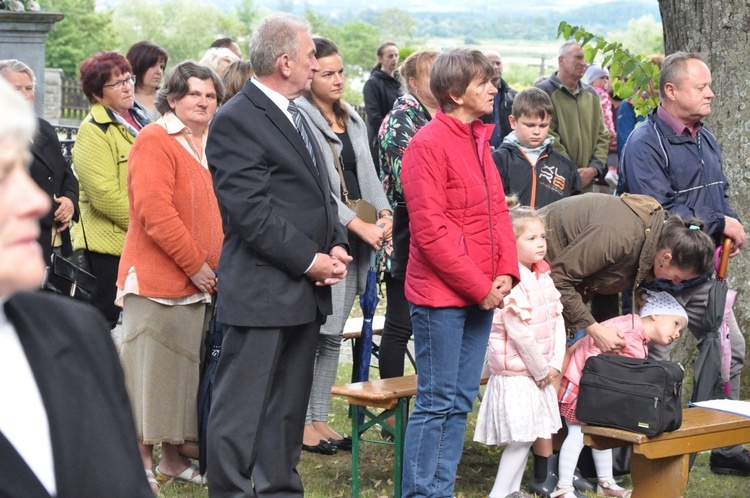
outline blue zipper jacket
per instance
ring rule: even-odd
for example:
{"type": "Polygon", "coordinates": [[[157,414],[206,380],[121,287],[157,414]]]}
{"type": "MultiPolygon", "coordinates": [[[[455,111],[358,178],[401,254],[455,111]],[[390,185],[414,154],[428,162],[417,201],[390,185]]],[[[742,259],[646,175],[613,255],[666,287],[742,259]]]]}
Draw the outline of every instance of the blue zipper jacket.
{"type": "Polygon", "coordinates": [[[706,225],[709,233],[716,239],[723,233],[725,222],[724,215],[739,219],[729,202],[729,184],[722,168],[722,158],[716,139],[704,125],[694,137],[676,134],[670,126],[656,115],[655,110],[644,123],[635,129],[626,142],[619,167],[620,184],[616,193],[625,192],[648,195],[657,199],[665,209],[686,219],[693,217],[700,218],[706,225]]]}

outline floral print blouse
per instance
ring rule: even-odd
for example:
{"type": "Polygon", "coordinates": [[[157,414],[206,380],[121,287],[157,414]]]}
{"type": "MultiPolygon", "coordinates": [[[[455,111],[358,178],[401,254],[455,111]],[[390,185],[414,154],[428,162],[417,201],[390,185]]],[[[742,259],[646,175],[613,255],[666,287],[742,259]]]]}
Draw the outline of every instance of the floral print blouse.
{"type": "MultiPolygon", "coordinates": [[[[402,158],[408,144],[417,131],[431,120],[430,114],[415,97],[407,93],[396,100],[393,108],[385,118],[380,128],[378,136],[379,142],[379,159],[381,170],[381,181],[392,209],[395,209],[397,203],[405,203],[400,179],[402,158]]],[[[378,254],[380,272],[390,271],[390,259],[393,249],[392,245],[389,241],[378,254]]]]}

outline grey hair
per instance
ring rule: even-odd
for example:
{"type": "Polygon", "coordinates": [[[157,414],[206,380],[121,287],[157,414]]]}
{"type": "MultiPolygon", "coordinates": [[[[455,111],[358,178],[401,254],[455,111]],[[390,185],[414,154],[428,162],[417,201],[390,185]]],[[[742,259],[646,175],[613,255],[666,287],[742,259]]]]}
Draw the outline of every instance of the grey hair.
{"type": "Polygon", "coordinates": [[[36,85],[36,79],[34,73],[30,67],[26,64],[18,60],[14,59],[7,59],[3,60],[0,60],[0,77],[1,75],[4,79],[8,73],[26,73],[31,79],[33,84],[36,85]]]}
{"type": "Polygon", "coordinates": [[[20,93],[14,90],[4,78],[0,78],[0,115],[9,118],[0,120],[0,142],[7,140],[17,141],[25,146],[33,139],[37,124],[37,120],[30,102],[23,98],[20,93]]]}
{"type": "Polygon", "coordinates": [[[566,42],[560,47],[558,54],[559,57],[564,57],[568,53],[570,49],[574,46],[581,48],[581,44],[578,42],[574,40],[570,40],[566,42]]]}
{"type": "Polygon", "coordinates": [[[158,91],[155,100],[155,107],[160,114],[164,114],[173,111],[168,102],[169,98],[177,100],[181,99],[190,91],[189,78],[193,77],[204,81],[211,80],[215,88],[217,99],[217,103],[222,103],[224,95],[224,87],[222,81],[218,76],[209,66],[201,64],[189,60],[181,63],[173,67],[166,76],[164,85],[158,91]]]}
{"type": "Polygon", "coordinates": [[[277,59],[285,54],[297,58],[300,47],[300,30],[310,33],[311,25],[307,20],[287,13],[274,13],[263,19],[252,36],[249,49],[250,59],[254,70],[257,76],[268,76],[274,72],[277,59]]]}
{"type": "Polygon", "coordinates": [[[706,63],[702,56],[695,53],[679,52],[675,52],[664,59],[661,65],[659,83],[659,92],[661,100],[666,100],[666,84],[671,83],[677,86],[681,84],[685,77],[686,73],[685,63],[689,60],[694,59],[706,63]]]}

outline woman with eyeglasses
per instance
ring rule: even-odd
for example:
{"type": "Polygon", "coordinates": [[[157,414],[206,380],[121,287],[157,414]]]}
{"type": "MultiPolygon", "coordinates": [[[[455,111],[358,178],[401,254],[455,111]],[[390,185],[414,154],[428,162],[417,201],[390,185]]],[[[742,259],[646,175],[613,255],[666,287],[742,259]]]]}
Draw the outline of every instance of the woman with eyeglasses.
{"type": "Polygon", "coordinates": [[[74,249],[84,249],[91,271],[97,278],[97,285],[92,304],[103,313],[111,329],[116,326],[120,310],[114,303],[116,295],[116,282],[120,257],[128,227],[128,217],[129,205],[126,185],[128,156],[134,140],[140,129],[151,121],[139,108],[134,108],[134,85],[135,81],[130,64],[124,56],[116,52],[103,51],[89,57],[81,64],[80,77],[82,89],[92,105],[90,112],[81,123],[73,153],[73,162],[80,186],[79,204],[81,220],[73,229],[74,249]]]}

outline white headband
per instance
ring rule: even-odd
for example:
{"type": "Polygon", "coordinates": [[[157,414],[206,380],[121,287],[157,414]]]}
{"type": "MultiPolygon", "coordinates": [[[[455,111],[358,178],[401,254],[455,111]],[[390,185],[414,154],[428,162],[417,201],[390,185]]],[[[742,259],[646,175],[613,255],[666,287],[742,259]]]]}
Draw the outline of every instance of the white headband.
{"type": "Polygon", "coordinates": [[[646,302],[639,313],[642,318],[653,315],[672,315],[684,317],[688,322],[688,317],[685,310],[672,295],[666,292],[656,292],[646,291],[646,302]]]}

